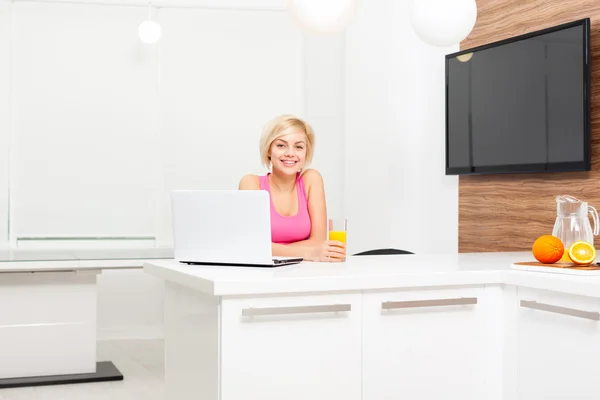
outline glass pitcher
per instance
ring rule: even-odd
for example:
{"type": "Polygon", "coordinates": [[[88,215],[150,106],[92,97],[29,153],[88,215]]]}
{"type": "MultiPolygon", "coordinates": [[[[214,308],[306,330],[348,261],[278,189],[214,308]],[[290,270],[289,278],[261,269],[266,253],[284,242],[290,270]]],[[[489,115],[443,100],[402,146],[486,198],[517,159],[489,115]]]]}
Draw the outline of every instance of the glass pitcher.
{"type": "Polygon", "coordinates": [[[593,206],[589,206],[587,202],[584,202],[570,195],[560,195],[556,197],[557,207],[557,217],[554,226],[552,235],[558,237],[563,243],[566,250],[573,242],[580,241],[584,241],[593,245],[594,236],[599,234],[600,225],[597,211],[593,206]],[[591,214],[594,222],[593,231],[587,213],[591,214]]]}

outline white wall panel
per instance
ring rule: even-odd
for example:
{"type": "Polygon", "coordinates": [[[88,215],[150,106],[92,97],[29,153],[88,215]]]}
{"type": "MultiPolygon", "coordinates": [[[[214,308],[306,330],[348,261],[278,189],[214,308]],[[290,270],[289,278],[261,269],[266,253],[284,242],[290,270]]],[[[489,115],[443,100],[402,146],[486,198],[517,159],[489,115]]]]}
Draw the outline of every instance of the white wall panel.
{"type": "Polygon", "coordinates": [[[6,0],[0,0],[0,247],[7,246],[9,240],[8,236],[9,208],[8,195],[9,197],[9,156],[10,122],[9,118],[10,112],[10,62],[10,15],[11,3],[6,0]]]}
{"type": "Polygon", "coordinates": [[[418,38],[411,26],[409,1],[382,0],[362,3],[358,17],[348,30],[346,38],[346,125],[345,182],[344,195],[346,212],[348,217],[348,248],[351,253],[378,248],[393,247],[419,253],[456,253],[458,249],[458,180],[456,176],[445,176],[444,107],[444,55],[457,50],[458,46],[439,48],[428,45],[418,38]]]}
{"type": "Polygon", "coordinates": [[[164,281],[148,274],[141,270],[105,270],[97,277],[98,308],[97,331],[99,340],[116,339],[125,339],[146,338],[151,339],[163,337],[163,315],[164,281]]]}
{"type": "Polygon", "coordinates": [[[155,47],[142,45],[137,35],[137,27],[146,15],[141,7],[109,7],[18,2],[13,5],[14,29],[13,113],[14,117],[11,202],[14,236],[132,236],[153,234],[157,177],[156,167],[158,135],[156,117],[156,60],[155,47]]]}
{"type": "Polygon", "coordinates": [[[161,223],[159,242],[165,244],[171,243],[170,193],[171,189],[235,189],[244,173],[265,173],[260,165],[259,140],[263,126],[270,119],[281,113],[292,113],[303,116],[303,65],[302,36],[284,12],[163,9],[158,13],[164,32],[160,47],[160,75],[159,79],[161,118],[161,169],[163,176],[162,205],[158,212],[161,223]]]}
{"type": "MultiPolygon", "coordinates": [[[[185,8],[222,9],[247,10],[284,10],[287,4],[287,0],[151,0],[152,7],[185,8]]],[[[146,0],[13,0],[23,2],[32,1],[46,3],[65,3],[95,5],[113,5],[117,6],[124,5],[134,5],[148,7],[150,1],[146,0]]]]}
{"type": "Polygon", "coordinates": [[[335,217],[345,217],[344,204],[344,156],[345,152],[344,127],[344,99],[345,75],[344,54],[345,43],[343,34],[321,36],[311,35],[305,36],[304,54],[305,76],[305,116],[315,131],[315,155],[312,166],[322,174],[325,185],[328,215],[335,217]]]}

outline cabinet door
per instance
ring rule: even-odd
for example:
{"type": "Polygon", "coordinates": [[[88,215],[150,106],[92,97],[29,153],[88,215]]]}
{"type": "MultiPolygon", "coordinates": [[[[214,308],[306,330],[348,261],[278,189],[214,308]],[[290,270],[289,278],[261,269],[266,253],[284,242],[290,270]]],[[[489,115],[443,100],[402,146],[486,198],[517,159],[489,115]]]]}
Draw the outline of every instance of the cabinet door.
{"type": "Polygon", "coordinates": [[[518,288],[516,311],[518,357],[518,400],[562,400],[566,399],[579,400],[595,400],[599,399],[598,388],[598,379],[600,372],[600,300],[560,293],[522,288],[518,288]]]}
{"type": "Polygon", "coordinates": [[[485,394],[486,356],[485,346],[486,322],[483,307],[484,288],[456,288],[452,289],[420,290],[380,293],[365,293],[363,307],[364,322],[363,339],[363,400],[393,400],[408,399],[431,400],[480,400],[490,398],[485,394]]]}
{"type": "Polygon", "coordinates": [[[361,400],[361,294],[352,294],[269,297],[246,299],[235,298],[222,300],[221,353],[221,400],[329,400],[334,399],[361,400]]]}

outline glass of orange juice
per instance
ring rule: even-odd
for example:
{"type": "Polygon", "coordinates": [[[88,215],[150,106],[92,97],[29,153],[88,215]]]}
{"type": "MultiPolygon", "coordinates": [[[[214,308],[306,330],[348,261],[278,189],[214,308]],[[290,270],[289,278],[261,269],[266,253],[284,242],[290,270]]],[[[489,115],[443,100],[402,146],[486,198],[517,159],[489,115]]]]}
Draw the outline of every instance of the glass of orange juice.
{"type": "Polygon", "coordinates": [[[347,223],[347,219],[329,219],[328,227],[329,235],[329,240],[334,240],[339,241],[346,244],[347,223]]]}

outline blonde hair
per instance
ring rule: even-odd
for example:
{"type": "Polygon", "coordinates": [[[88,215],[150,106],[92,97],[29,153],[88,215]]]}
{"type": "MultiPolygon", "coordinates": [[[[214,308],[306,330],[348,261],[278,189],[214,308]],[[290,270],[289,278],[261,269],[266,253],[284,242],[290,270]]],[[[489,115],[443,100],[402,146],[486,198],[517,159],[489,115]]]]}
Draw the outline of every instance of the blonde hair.
{"type": "Polygon", "coordinates": [[[313,157],[314,141],[314,133],[312,127],[306,122],[299,118],[292,115],[280,115],[267,123],[263,130],[260,142],[260,147],[261,163],[269,170],[271,161],[270,158],[269,153],[272,143],[278,138],[294,131],[300,130],[304,132],[306,136],[306,157],[305,166],[311,163],[313,157]]]}

